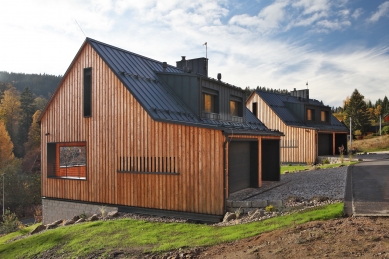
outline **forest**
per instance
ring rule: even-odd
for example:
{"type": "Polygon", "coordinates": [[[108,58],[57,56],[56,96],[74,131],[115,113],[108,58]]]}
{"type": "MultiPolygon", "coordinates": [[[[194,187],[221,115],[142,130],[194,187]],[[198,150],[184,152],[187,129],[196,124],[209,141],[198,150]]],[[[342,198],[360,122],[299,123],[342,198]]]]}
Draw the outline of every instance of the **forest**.
{"type": "Polygon", "coordinates": [[[0,72],[0,173],[1,177],[0,194],[5,194],[0,197],[1,203],[4,207],[3,216],[5,211],[10,211],[20,218],[30,217],[37,213],[40,209],[41,200],[40,157],[40,127],[38,121],[41,112],[44,108],[55,89],[61,80],[61,76],[0,72]]]}

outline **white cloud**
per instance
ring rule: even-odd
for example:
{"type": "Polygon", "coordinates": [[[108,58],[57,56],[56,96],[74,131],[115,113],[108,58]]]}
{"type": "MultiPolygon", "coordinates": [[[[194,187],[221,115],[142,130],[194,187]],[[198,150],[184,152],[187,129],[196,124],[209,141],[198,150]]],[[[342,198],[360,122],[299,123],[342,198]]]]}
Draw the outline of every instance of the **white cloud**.
{"type": "Polygon", "coordinates": [[[328,0],[300,0],[298,1],[293,3],[292,6],[294,7],[303,8],[303,12],[302,13],[303,15],[307,15],[320,12],[327,12],[330,10],[331,6],[328,0]]]}
{"type": "Polygon", "coordinates": [[[378,9],[372,16],[367,20],[371,22],[376,22],[382,17],[389,16],[389,1],[387,1],[379,5],[378,9]]]}
{"type": "Polygon", "coordinates": [[[317,25],[326,29],[335,30],[340,30],[351,25],[351,22],[347,21],[340,21],[336,20],[334,21],[322,20],[318,22],[317,25]]]}
{"type": "Polygon", "coordinates": [[[360,16],[361,14],[362,16],[363,10],[362,8],[356,8],[358,9],[354,10],[353,14],[351,15],[354,19],[358,19],[360,16]]]}
{"type": "Polygon", "coordinates": [[[285,18],[286,13],[285,12],[285,8],[288,4],[287,1],[277,1],[272,4],[266,7],[259,12],[257,16],[250,16],[246,14],[233,16],[230,20],[228,24],[235,25],[253,27],[258,31],[264,33],[271,31],[275,29],[279,28],[280,24],[285,18]]]}

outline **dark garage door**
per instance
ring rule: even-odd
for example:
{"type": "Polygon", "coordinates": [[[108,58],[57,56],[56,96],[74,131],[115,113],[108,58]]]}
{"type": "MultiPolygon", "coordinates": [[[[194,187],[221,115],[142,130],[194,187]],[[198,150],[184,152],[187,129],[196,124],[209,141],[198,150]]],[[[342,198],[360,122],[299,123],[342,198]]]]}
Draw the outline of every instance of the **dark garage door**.
{"type": "Polygon", "coordinates": [[[258,165],[258,141],[233,141],[229,143],[228,166],[228,187],[229,193],[235,192],[245,188],[254,187],[258,181],[258,165]]]}
{"type": "Polygon", "coordinates": [[[332,155],[332,134],[319,134],[318,137],[318,154],[319,156],[332,155]]]}
{"type": "Polygon", "coordinates": [[[280,145],[279,140],[262,140],[262,180],[265,181],[280,181],[280,145]]]}

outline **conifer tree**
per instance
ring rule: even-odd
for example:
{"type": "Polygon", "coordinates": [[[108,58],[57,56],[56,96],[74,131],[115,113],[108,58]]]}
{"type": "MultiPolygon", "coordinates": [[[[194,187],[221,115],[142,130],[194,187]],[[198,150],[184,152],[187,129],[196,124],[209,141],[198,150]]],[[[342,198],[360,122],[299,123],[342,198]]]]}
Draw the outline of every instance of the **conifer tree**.
{"type": "Polygon", "coordinates": [[[35,111],[34,99],[35,99],[33,94],[27,86],[23,91],[20,96],[20,108],[21,114],[20,112],[20,117],[19,136],[18,140],[20,145],[18,152],[21,157],[25,154],[23,145],[27,142],[29,129],[31,125],[33,115],[36,110],[35,111]]]}
{"type": "Polygon", "coordinates": [[[28,134],[28,142],[25,143],[25,146],[26,152],[32,151],[38,149],[40,149],[41,139],[41,134],[40,127],[38,123],[38,120],[41,113],[40,110],[37,110],[32,117],[32,121],[28,134]]]}
{"type": "Polygon", "coordinates": [[[344,122],[348,128],[350,125],[350,116],[352,119],[352,132],[359,130],[362,134],[366,133],[369,126],[369,115],[368,113],[366,104],[364,100],[364,96],[363,95],[359,93],[357,89],[355,89],[351,96],[345,103],[345,111],[346,119],[344,122]]]}

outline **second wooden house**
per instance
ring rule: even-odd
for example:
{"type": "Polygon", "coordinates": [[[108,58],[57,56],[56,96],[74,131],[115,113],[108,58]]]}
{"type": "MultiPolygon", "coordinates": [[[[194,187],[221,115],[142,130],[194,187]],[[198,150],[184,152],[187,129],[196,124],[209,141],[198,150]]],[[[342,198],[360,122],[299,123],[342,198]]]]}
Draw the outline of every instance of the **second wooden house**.
{"type": "Polygon", "coordinates": [[[101,205],[117,208],[121,211],[168,215],[211,220],[219,219],[226,211],[225,202],[229,194],[248,187],[259,187],[264,180],[280,180],[279,142],[282,132],[270,130],[245,107],[244,90],[206,76],[207,66],[206,59],[178,62],[176,67],[91,39],[87,38],[72,62],[40,118],[42,137],[42,190],[44,223],[55,220],[60,207],[64,218],[83,213],[91,206],[92,210],[101,205]],[[67,212],[62,211],[66,206],[67,212]]]}
{"type": "Polygon", "coordinates": [[[347,127],[333,116],[331,112],[331,108],[314,99],[309,99],[309,89],[298,90],[294,89],[290,94],[281,94],[255,90],[246,101],[246,107],[252,111],[254,115],[268,127],[282,131],[286,135],[281,138],[280,146],[281,148],[281,162],[286,163],[307,163],[312,164],[317,161],[318,156],[329,156],[339,154],[339,147],[343,146],[346,152],[347,146],[347,135],[349,131],[347,127]]]}

